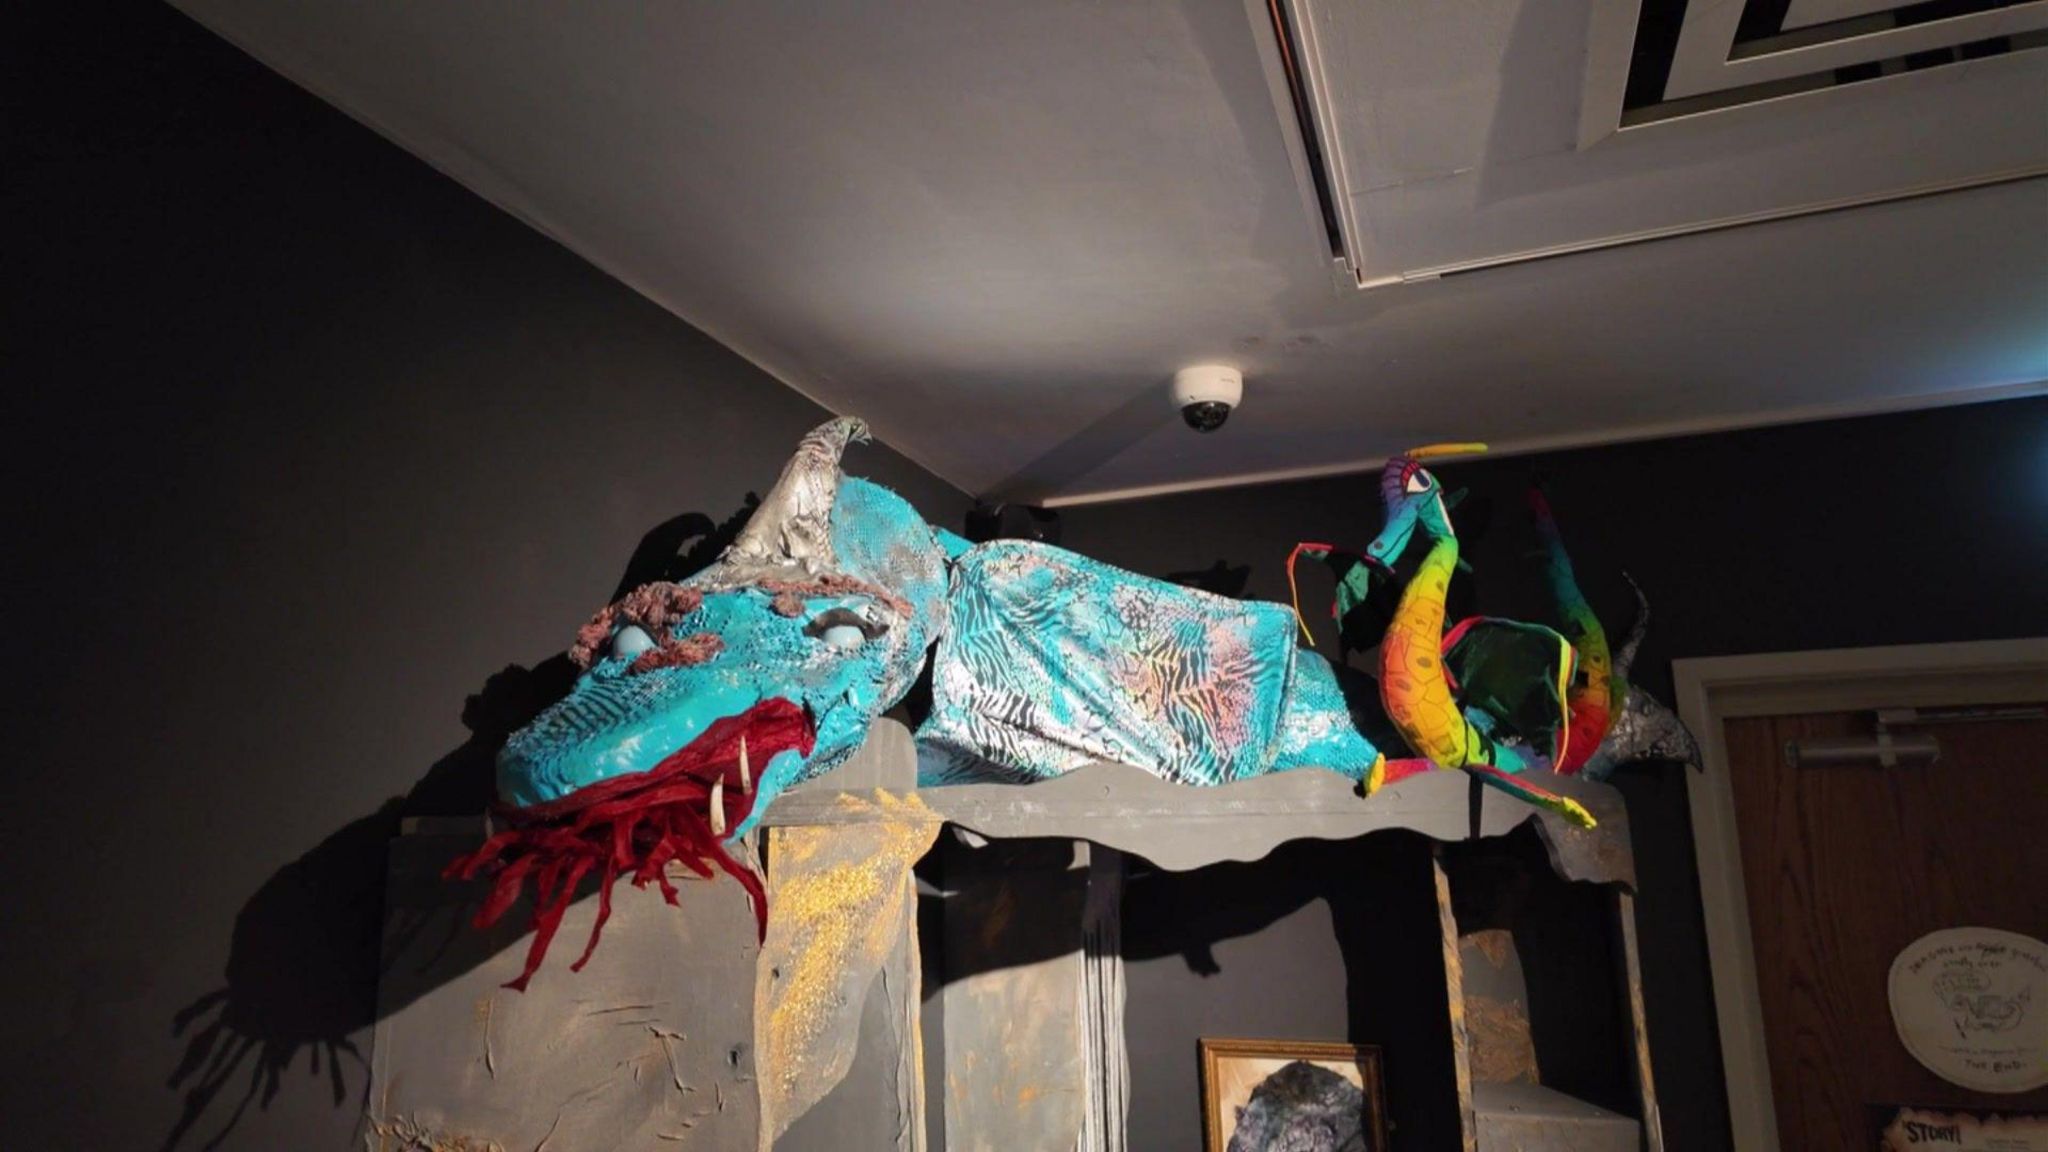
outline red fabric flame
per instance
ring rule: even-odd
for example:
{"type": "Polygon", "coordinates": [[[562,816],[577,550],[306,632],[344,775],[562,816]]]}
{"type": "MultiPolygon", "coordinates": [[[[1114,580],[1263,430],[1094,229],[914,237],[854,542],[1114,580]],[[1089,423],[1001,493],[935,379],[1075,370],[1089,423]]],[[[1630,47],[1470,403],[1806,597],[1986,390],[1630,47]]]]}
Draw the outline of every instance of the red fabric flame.
{"type": "Polygon", "coordinates": [[[601,872],[600,903],[587,945],[570,970],[579,972],[595,950],[610,912],[613,882],[624,873],[637,888],[656,883],[670,905],[677,904],[676,890],[663,871],[672,860],[709,879],[714,865],[744,885],[756,913],[757,929],[766,936],[766,894],[759,877],[728,854],[710,825],[709,808],[713,783],[724,779],[723,804],[727,828],[738,825],[751,811],[755,794],[742,789],[738,771],[739,741],[746,737],[751,768],[758,773],[777,753],[792,748],[807,756],[814,746],[813,724],[803,708],[786,699],[773,698],[712,724],[697,738],[647,771],[596,783],[558,800],[521,809],[499,809],[515,825],[492,836],[481,848],[454,861],[444,871],[445,878],[466,880],[490,874],[493,886],[473,920],[478,929],[495,925],[518,899],[530,878],[534,884],[533,938],[520,976],[504,986],[523,992],[541,964],[580,882],[595,869],[601,872]]]}

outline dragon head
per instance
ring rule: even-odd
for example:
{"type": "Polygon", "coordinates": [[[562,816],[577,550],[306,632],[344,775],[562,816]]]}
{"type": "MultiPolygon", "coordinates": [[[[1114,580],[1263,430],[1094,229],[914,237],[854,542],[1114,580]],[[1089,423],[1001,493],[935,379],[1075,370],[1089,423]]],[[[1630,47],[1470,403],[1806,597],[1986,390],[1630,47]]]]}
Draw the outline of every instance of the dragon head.
{"type": "Polygon", "coordinates": [[[900,700],[918,674],[924,654],[944,624],[945,557],[928,526],[908,503],[880,486],[840,476],[838,459],[848,441],[866,437],[860,421],[844,417],[807,435],[776,485],[717,563],[684,582],[648,584],[602,610],[581,629],[569,656],[584,669],[570,694],[508,740],[496,766],[500,800],[518,809],[550,805],[591,786],[650,772],[724,721],[732,724],[770,701],[786,702],[806,718],[808,740],[750,751],[743,813],[730,834],[743,834],[780,790],[838,764],[858,746],[875,716],[900,700]]]}
{"type": "Polygon", "coordinates": [[[537,882],[536,940],[523,981],[530,975],[579,878],[600,868],[606,885],[621,872],[668,887],[661,869],[674,860],[704,872],[717,863],[748,884],[765,916],[757,881],[729,857],[725,847],[750,830],[781,790],[839,764],[859,746],[874,719],[906,694],[945,623],[946,556],[933,531],[906,501],[878,485],[840,475],[839,459],[848,441],[866,438],[861,422],[843,417],[811,431],[732,545],[708,568],[683,582],[647,584],[600,611],[579,631],[569,656],[584,669],[569,694],[511,737],[497,759],[497,791],[510,828],[450,868],[458,876],[493,870],[500,883],[479,920],[495,920],[516,897],[529,872],[537,882]]]}
{"type": "Polygon", "coordinates": [[[1421,462],[1435,456],[1485,452],[1484,443],[1436,444],[1413,449],[1389,459],[1381,472],[1380,488],[1385,512],[1384,526],[1366,550],[1367,561],[1384,571],[1391,571],[1406,550],[1416,530],[1421,528],[1427,541],[1453,536],[1448,504],[1439,481],[1421,462]]]}

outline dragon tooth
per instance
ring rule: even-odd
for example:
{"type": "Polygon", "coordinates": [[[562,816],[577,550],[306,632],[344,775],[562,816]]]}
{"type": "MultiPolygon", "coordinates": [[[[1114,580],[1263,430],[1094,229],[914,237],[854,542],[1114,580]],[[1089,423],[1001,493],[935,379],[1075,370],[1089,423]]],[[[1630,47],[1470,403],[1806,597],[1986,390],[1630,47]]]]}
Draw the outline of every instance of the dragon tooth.
{"type": "Polygon", "coordinates": [[[723,837],[727,832],[726,816],[724,810],[724,782],[722,776],[712,786],[709,805],[711,824],[714,835],[723,837]]]}

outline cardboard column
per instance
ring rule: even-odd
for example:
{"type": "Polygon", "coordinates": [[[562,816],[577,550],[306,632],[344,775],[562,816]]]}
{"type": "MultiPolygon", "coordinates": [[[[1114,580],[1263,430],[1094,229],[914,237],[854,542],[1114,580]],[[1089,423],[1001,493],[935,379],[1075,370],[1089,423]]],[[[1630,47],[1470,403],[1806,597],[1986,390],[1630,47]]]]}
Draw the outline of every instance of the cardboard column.
{"type": "MultiPolygon", "coordinates": [[[[523,994],[500,987],[519,974],[526,947],[525,916],[516,910],[492,932],[477,932],[467,925],[480,884],[464,889],[439,878],[448,861],[477,842],[475,832],[464,835],[411,834],[393,842],[386,900],[386,929],[364,1146],[375,1151],[428,1148],[620,1148],[686,1146],[721,1152],[752,1152],[759,1145],[753,998],[758,945],[746,891],[727,877],[701,881],[678,869],[679,907],[670,907],[656,891],[619,884],[601,948],[580,974],[568,969],[574,949],[559,948],[523,994]]],[[[580,946],[596,914],[597,900],[584,898],[567,909],[559,939],[580,946]]]]}

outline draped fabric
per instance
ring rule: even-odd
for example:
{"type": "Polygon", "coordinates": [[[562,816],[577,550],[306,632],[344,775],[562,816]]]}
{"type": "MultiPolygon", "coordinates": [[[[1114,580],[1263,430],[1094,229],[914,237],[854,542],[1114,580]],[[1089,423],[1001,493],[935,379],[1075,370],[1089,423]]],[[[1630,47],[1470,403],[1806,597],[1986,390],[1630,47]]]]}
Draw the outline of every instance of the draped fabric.
{"type": "Polygon", "coordinates": [[[918,734],[924,784],[996,779],[1023,781],[1057,775],[1092,760],[1122,761],[1180,783],[1217,784],[1259,774],[1271,768],[1286,690],[1294,671],[1293,616],[1283,605],[1237,601],[1139,576],[1036,542],[999,540],[961,556],[952,575],[952,621],[934,656],[932,713],[918,734]]]}

